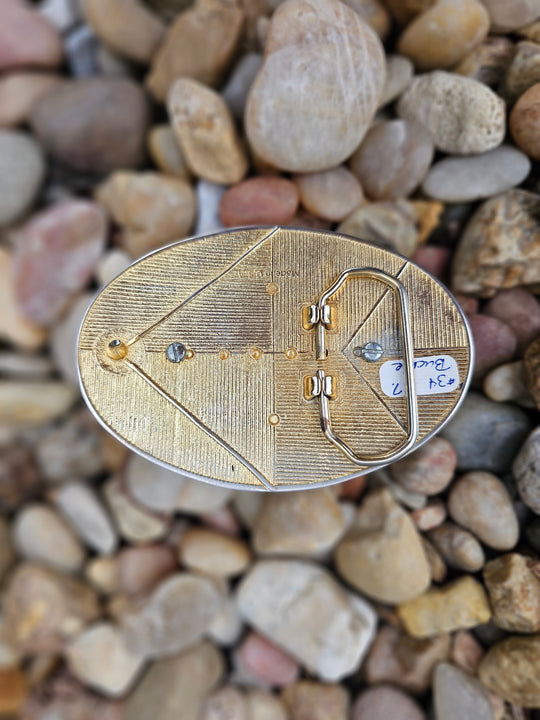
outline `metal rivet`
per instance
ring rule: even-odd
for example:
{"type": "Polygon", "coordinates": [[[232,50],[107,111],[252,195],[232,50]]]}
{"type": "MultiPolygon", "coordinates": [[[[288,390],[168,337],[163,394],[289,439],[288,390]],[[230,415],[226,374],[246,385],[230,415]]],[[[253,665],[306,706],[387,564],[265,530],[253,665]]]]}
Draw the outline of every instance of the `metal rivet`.
{"type": "Polygon", "coordinates": [[[278,425],[280,421],[280,419],[279,415],[273,413],[269,415],[268,420],[269,424],[273,425],[274,426],[278,425]]]}
{"type": "Polygon", "coordinates": [[[186,348],[182,343],[178,342],[173,342],[167,347],[166,352],[166,356],[169,361],[175,363],[181,362],[186,356],[187,352],[186,348]]]}
{"type": "Polygon", "coordinates": [[[260,359],[262,356],[262,351],[258,348],[252,348],[250,352],[250,356],[254,359],[260,359]]]}
{"type": "Polygon", "coordinates": [[[278,285],[274,283],[269,283],[266,287],[266,289],[267,293],[272,295],[277,293],[279,289],[278,285]]]}
{"type": "Polygon", "coordinates": [[[122,341],[118,339],[113,339],[108,345],[107,354],[111,359],[118,360],[125,358],[127,354],[127,347],[122,341]]]}
{"type": "Polygon", "coordinates": [[[219,353],[219,355],[220,359],[225,360],[229,358],[230,354],[227,350],[221,350],[219,353]]]}
{"type": "Polygon", "coordinates": [[[296,359],[298,354],[295,348],[288,348],[285,354],[288,359],[296,359]]]}
{"type": "Polygon", "coordinates": [[[375,362],[379,360],[384,355],[384,351],[380,344],[373,342],[367,342],[363,347],[357,346],[353,349],[353,353],[356,357],[360,357],[368,362],[375,362]]]}

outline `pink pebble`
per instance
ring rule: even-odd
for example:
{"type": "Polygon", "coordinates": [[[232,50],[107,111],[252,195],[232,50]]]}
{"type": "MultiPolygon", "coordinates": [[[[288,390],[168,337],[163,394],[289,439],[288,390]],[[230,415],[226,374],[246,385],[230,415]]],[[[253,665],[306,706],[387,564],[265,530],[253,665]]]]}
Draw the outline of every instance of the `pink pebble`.
{"type": "Polygon", "coordinates": [[[352,720],[425,720],[425,715],[420,706],[408,695],[394,687],[381,685],[362,692],[353,706],[352,720]]]}
{"type": "Polygon", "coordinates": [[[472,315],[478,312],[479,306],[479,301],[477,297],[462,294],[457,292],[454,297],[461,309],[463,313],[467,316],[472,315]]]}
{"type": "Polygon", "coordinates": [[[532,340],[540,335],[540,304],[534,295],[527,289],[519,287],[499,291],[485,306],[483,310],[484,314],[497,318],[505,323],[512,329],[516,336],[518,344],[518,353],[522,353],[532,340]]]}
{"type": "Polygon", "coordinates": [[[229,506],[223,506],[210,513],[205,513],[200,516],[201,520],[206,526],[231,536],[238,536],[240,533],[241,527],[237,518],[229,506]]]}
{"type": "Polygon", "coordinates": [[[287,224],[294,216],[298,208],[299,198],[297,187],[293,182],[284,178],[260,176],[248,179],[230,187],[223,195],[220,206],[220,217],[223,224],[227,227],[233,227],[255,225],[280,225],[287,224]]]}
{"type": "Polygon", "coordinates": [[[482,381],[489,371],[498,366],[511,361],[514,357],[517,345],[517,340],[513,330],[506,324],[497,318],[478,313],[469,317],[469,321],[475,346],[475,357],[473,377],[473,381],[477,384],[482,381]]]}
{"type": "Polygon", "coordinates": [[[417,248],[412,258],[415,263],[435,277],[444,281],[448,273],[451,252],[449,248],[441,246],[436,246],[428,245],[417,248]]]}
{"type": "Polygon", "coordinates": [[[131,596],[146,593],[153,589],[158,582],[173,571],[177,567],[174,550],[170,547],[158,544],[145,546],[127,548],[121,551],[118,557],[118,576],[119,586],[122,592],[131,596]]]}
{"type": "Polygon", "coordinates": [[[366,485],[366,476],[359,476],[347,481],[339,484],[336,489],[337,489],[338,497],[343,500],[355,501],[361,495],[366,485]]]}
{"type": "Polygon", "coordinates": [[[433,500],[425,506],[411,512],[411,518],[419,530],[423,532],[427,531],[439,526],[445,521],[447,514],[445,504],[440,500],[433,500]]]}
{"type": "Polygon", "coordinates": [[[51,23],[24,3],[13,2],[12,0],[1,0],[0,5],[0,71],[16,68],[29,67],[55,67],[61,63],[63,54],[62,41],[59,33],[51,23]]]}
{"type": "Polygon", "coordinates": [[[299,675],[299,666],[296,660],[284,651],[256,632],[251,632],[236,651],[236,660],[239,668],[242,672],[267,685],[275,687],[283,687],[296,681],[299,675]]]}
{"type": "Polygon", "coordinates": [[[49,325],[55,322],[67,308],[71,300],[89,281],[104,249],[107,232],[107,222],[104,212],[97,204],[81,200],[70,200],[54,206],[35,216],[17,234],[14,260],[14,272],[17,300],[22,311],[27,318],[40,325],[49,325]]]}

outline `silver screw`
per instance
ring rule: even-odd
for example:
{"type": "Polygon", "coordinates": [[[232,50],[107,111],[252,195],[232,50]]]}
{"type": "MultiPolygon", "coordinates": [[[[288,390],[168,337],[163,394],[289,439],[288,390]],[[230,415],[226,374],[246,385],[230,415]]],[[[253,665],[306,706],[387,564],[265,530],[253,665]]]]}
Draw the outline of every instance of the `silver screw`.
{"type": "Polygon", "coordinates": [[[185,346],[181,343],[177,342],[173,342],[167,347],[166,352],[166,356],[169,361],[175,363],[181,362],[186,356],[187,351],[185,346]]]}
{"type": "Polygon", "coordinates": [[[383,349],[379,343],[373,342],[368,342],[362,347],[357,346],[353,349],[353,353],[356,357],[360,357],[368,362],[376,362],[382,357],[384,353],[383,349]]]}

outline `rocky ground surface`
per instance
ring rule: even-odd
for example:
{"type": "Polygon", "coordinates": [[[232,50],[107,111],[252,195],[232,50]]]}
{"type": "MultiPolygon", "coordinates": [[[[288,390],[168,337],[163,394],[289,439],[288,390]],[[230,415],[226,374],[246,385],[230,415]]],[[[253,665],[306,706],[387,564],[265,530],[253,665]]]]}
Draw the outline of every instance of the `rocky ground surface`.
{"type": "Polygon", "coordinates": [[[540,714],[540,539],[540,304],[540,189],[535,163],[540,160],[540,2],[536,0],[255,0],[48,0],[0,0],[0,716],[36,720],[468,720],[521,720],[540,714]],[[80,400],[73,353],[80,320],[96,292],[137,257],[173,240],[237,225],[274,223],[340,230],[402,252],[450,285],[470,322],[477,350],[472,390],[454,420],[422,449],[386,470],[328,489],[277,495],[247,494],[189,482],[128,453],[100,429],[80,400]]]}

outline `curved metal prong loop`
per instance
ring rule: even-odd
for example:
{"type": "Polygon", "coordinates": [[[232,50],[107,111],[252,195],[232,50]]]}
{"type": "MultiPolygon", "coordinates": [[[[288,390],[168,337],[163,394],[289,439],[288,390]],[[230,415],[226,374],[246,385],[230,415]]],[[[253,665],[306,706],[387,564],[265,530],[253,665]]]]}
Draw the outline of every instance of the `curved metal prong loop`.
{"type": "MultiPolygon", "coordinates": [[[[327,439],[345,454],[351,462],[364,467],[375,466],[395,461],[407,454],[415,444],[418,434],[418,409],[414,371],[414,350],[407,292],[402,283],[393,276],[375,268],[349,268],[342,273],[327,290],[322,293],[317,302],[317,307],[322,309],[330,297],[338,291],[349,278],[370,279],[379,280],[396,292],[398,299],[400,324],[403,346],[406,392],[408,415],[408,436],[398,447],[376,456],[360,457],[332,430],[328,396],[323,392],[319,394],[321,427],[327,439]]],[[[326,358],[326,327],[320,322],[317,326],[317,357],[321,354],[326,358]]],[[[323,382],[325,375],[324,370],[318,370],[319,377],[323,382]]]]}

